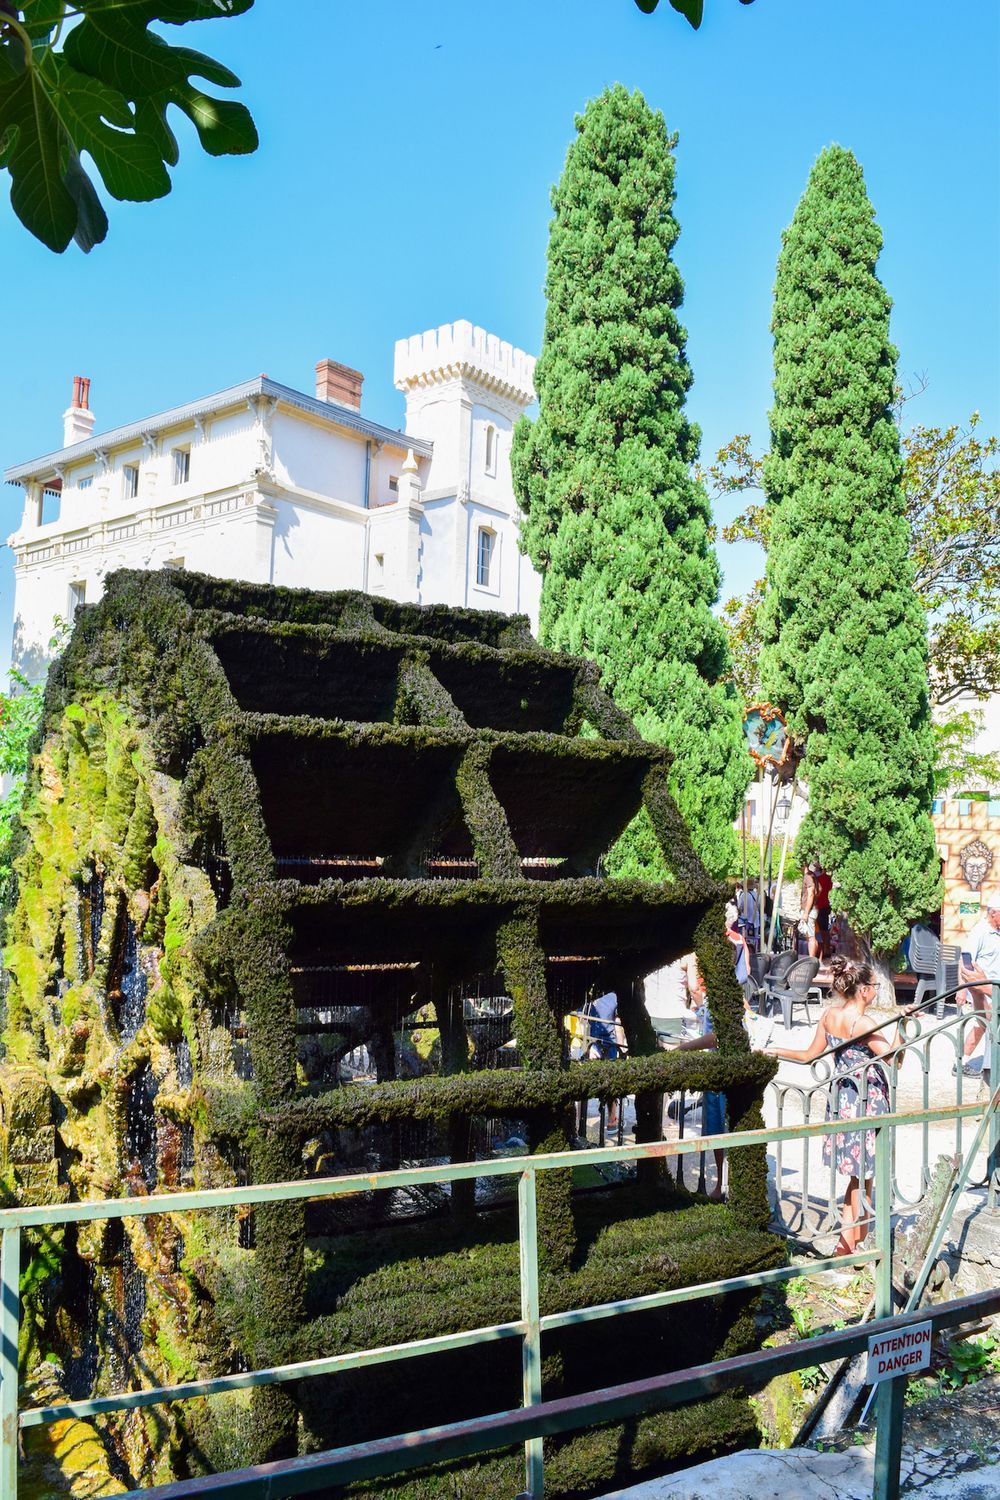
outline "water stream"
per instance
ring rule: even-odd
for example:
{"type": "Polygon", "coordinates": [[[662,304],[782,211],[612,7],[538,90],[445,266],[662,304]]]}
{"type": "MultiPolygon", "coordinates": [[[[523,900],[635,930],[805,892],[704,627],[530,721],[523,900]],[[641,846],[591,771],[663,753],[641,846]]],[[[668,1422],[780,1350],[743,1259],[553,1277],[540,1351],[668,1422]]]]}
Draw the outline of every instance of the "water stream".
{"type": "Polygon", "coordinates": [[[177,1084],[180,1089],[186,1089],[190,1087],[193,1081],[193,1067],[190,1046],[186,1038],[182,1038],[175,1046],[175,1062],[177,1077],[177,1084]]]}
{"type": "Polygon", "coordinates": [[[117,992],[117,997],[111,997],[122,1047],[135,1038],[146,1017],[147,976],[141,964],[139,945],[134,924],[124,911],[120,917],[121,929],[117,940],[121,945],[117,992]]]}
{"type": "Polygon", "coordinates": [[[150,1064],[146,1062],[131,1075],[128,1086],[124,1144],[125,1169],[131,1179],[138,1175],[151,1192],[157,1184],[157,1157],[158,1135],[155,1111],[155,1101],[158,1084],[150,1064]]]}
{"type": "Polygon", "coordinates": [[[91,976],[94,971],[104,913],[104,886],[103,877],[95,872],[81,888],[79,904],[80,933],[84,956],[86,977],[91,976]]]}

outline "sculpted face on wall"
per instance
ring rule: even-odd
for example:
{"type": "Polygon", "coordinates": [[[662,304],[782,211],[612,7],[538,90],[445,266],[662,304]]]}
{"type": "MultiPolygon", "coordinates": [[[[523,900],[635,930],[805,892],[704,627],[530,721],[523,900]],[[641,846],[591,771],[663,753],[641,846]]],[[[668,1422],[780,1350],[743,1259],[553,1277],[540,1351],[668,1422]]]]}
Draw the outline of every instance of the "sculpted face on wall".
{"type": "Polygon", "coordinates": [[[969,843],[960,851],[959,858],[963,874],[969,887],[973,890],[980,890],[994,863],[994,853],[984,841],[977,838],[969,843]]]}

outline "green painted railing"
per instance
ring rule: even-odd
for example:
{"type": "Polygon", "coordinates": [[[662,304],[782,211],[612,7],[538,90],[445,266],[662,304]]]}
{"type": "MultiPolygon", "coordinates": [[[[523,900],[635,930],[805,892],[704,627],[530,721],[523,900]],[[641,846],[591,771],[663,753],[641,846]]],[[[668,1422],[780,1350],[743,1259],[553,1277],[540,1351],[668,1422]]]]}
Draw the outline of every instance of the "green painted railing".
{"type": "MultiPolygon", "coordinates": [[[[82,1418],[307,1378],[509,1338],[521,1339],[525,1483],[529,1500],[541,1500],[544,1486],[542,1435],[614,1418],[615,1412],[594,1392],[586,1408],[555,1415],[556,1403],[542,1403],[541,1334],[582,1322],[775,1284],[801,1275],[870,1264],[875,1268],[875,1318],[888,1319],[892,1311],[891,1258],[891,1135],[898,1126],[982,1117],[959,1183],[967,1183],[975,1155],[988,1143],[990,1177],[998,1171],[996,1136],[998,1091],[989,1102],[867,1118],[864,1127],[875,1130],[875,1248],[832,1258],[541,1316],[537,1252],[536,1182],[539,1172],[595,1165],[657,1159],[718,1149],[727,1150],[831,1134],[845,1128],[841,1119],[775,1129],[485,1161],[223,1189],[2,1209],[0,1218],[0,1500],[17,1500],[19,1431],[69,1418],[82,1418]],[[18,1399],[18,1340],[20,1317],[20,1238],[22,1229],[345,1196],[362,1192],[502,1176],[517,1177],[522,1316],[515,1321],[406,1343],[181,1384],[20,1410],[18,1399]]],[[[371,1474],[371,1446],[366,1446],[368,1468],[356,1449],[310,1457],[308,1473],[296,1459],[282,1481],[280,1464],[135,1492],[149,1500],[210,1492],[245,1497],[314,1493],[371,1474]]],[[[898,1491],[899,1445],[902,1417],[902,1382],[888,1380],[879,1390],[875,1500],[890,1500],[898,1491]]],[[[510,1445],[509,1427],[497,1416],[462,1426],[465,1454],[510,1445]]],[[[397,1462],[379,1472],[397,1472],[429,1461],[427,1447],[412,1434],[395,1440],[397,1462]]],[[[669,1378],[696,1397],[700,1390],[698,1371],[682,1371],[669,1378]]],[[[813,1363],[812,1340],[795,1346],[801,1364],[813,1363]]]]}
{"type": "MultiPolygon", "coordinates": [[[[839,1064],[840,1047],[830,1046],[809,1063],[786,1062],[808,1082],[779,1074],[767,1088],[776,1103],[776,1126],[784,1127],[789,1100],[795,1101],[805,1124],[824,1116],[828,1105],[836,1116],[839,1092],[845,1085],[858,1091],[860,1113],[866,1113],[870,1075],[876,1068],[888,1079],[890,1112],[896,1111],[903,1058],[917,1063],[920,1092],[919,1108],[931,1108],[931,1052],[938,1048],[955,1063],[955,1104],[964,1105],[973,1091],[962,1074],[964,1048],[969,1027],[985,1025],[988,1037],[982,1065],[994,1088],[1000,1079],[1000,983],[993,985],[991,1007],[984,1013],[960,1006],[946,1019],[935,1014],[944,1003],[956,1001],[969,986],[964,983],[927,999],[919,1006],[877,1022],[857,1037],[856,1041],[899,1030],[900,1042],[889,1052],[849,1068],[839,1064]]],[[[916,1142],[893,1131],[893,1202],[898,1210],[915,1207],[931,1183],[933,1168],[930,1126],[922,1124],[916,1142]],[[919,1179],[915,1198],[902,1191],[897,1166],[902,1144],[911,1164],[917,1156],[919,1179]]],[[[778,1145],[776,1171],[780,1198],[785,1202],[784,1224],[804,1238],[809,1235],[807,1216],[811,1208],[809,1150],[806,1142],[795,1187],[783,1189],[783,1150],[778,1145]]],[[[825,1174],[826,1203],[820,1209],[819,1233],[833,1226],[839,1206],[835,1153],[825,1174]]],[[[955,1118],[954,1155],[964,1157],[963,1120],[960,1113],[955,1118]]],[[[989,1186],[989,1208],[997,1209],[1000,1184],[993,1173],[989,1186]]],[[[989,1149],[995,1158],[1000,1122],[995,1120],[989,1149]]],[[[866,1162],[863,1138],[861,1179],[870,1177],[872,1163],[866,1162]]]]}

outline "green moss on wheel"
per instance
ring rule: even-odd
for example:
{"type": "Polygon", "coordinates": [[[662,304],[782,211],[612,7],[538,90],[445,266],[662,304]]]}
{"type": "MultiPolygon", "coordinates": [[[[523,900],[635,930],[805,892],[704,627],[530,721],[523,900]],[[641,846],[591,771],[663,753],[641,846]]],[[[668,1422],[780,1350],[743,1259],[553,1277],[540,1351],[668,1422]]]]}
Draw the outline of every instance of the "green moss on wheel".
{"type": "MultiPolygon", "coordinates": [[[[524,1135],[527,1154],[572,1148],[578,1102],[636,1095],[640,1139],[658,1139],[665,1092],[710,1089],[727,1094],[733,1128],[756,1125],[772,1063],[747,1051],[718,886],[706,876],[668,789],[670,750],[647,744],[601,689],[597,667],[536,647],[520,619],[232,583],[179,573],[112,575],[100,605],[81,611],[66,653],[53,671],[25,802],[15,901],[6,917],[7,1016],[0,1081],[0,1171],[9,1197],[35,1202],[380,1169],[427,1154],[466,1156],[474,1131],[501,1124],[524,1135]],[[660,1052],[641,1002],[641,975],[694,946],[700,958],[721,1043],[717,1054],[660,1052]],[[617,988],[630,1054],[615,1061],[569,1061],[560,973],[617,988]],[[660,884],[595,874],[625,826],[637,816],[662,848],[672,875],[660,884]],[[510,1042],[479,1067],[479,991],[513,1004],[510,1042]],[[441,1043],[412,1078],[406,1026],[431,1005],[441,1043]],[[367,1045],[377,1082],[344,1082],[342,1060],[367,1045]]],[[[453,1211],[381,1231],[369,1198],[257,1208],[68,1230],[56,1263],[38,1248],[26,1364],[48,1346],[68,1360],[94,1336],[101,1390],[124,1378],[87,1322],[88,1297],[103,1299],[109,1328],[135,1312],[144,1383],[388,1343],[519,1316],[518,1257],[509,1204],[482,1210],[471,1186],[424,1205],[453,1211]]],[[[728,1208],[698,1205],[654,1165],[637,1183],[589,1196],[574,1192],[569,1170],[537,1177],[541,1299],[550,1312],[764,1268],[781,1260],[781,1245],[767,1233],[766,1162],[759,1151],[733,1154],[728,1208]]],[[[131,1425],[127,1461],[145,1480],[280,1456],[382,1422],[446,1420],[480,1391],[503,1406],[519,1399],[519,1357],[515,1343],[443,1356],[398,1406],[399,1372],[386,1369],[169,1409],[160,1443],[146,1420],[131,1425]]],[[[746,1438],[747,1404],[729,1398],[546,1445],[552,1494],[582,1494],[746,1438]]],[[[743,1295],[641,1316],[627,1325],[638,1366],[653,1368],[750,1346],[753,1298],[743,1295]]],[[[544,1341],[546,1391],[566,1390],[612,1363],[620,1322],[592,1322],[544,1341]]],[[[509,1496],[519,1459],[453,1465],[372,1494],[509,1496]]]]}

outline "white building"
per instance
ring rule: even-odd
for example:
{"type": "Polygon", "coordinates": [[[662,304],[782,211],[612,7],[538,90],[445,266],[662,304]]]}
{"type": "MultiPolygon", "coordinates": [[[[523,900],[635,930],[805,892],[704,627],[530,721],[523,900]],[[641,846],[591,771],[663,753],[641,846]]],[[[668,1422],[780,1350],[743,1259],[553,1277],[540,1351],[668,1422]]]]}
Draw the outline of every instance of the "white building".
{"type": "Polygon", "coordinates": [[[790,847],[794,847],[794,843],[808,809],[807,787],[801,782],[796,781],[794,799],[790,784],[777,782],[769,775],[764,780],[752,780],[747,787],[743,806],[734,821],[734,827],[739,835],[744,833],[750,845],[759,844],[761,837],[766,841],[769,832],[777,850],[787,834],[790,847]]]}
{"type": "Polygon", "coordinates": [[[475,606],[536,616],[541,580],[517,548],[518,513],[510,476],[511,428],[533,399],[533,358],[465,320],[396,342],[394,380],[406,398],[406,433],[388,429],[361,416],[362,374],[328,359],[317,364],[315,396],[288,388],[262,375],[227,390],[96,435],[88,382],[77,377],[60,450],[7,469],[5,479],[24,488],[24,513],[8,544],[16,554],[13,662],[34,679],[44,670],[54,620],[101,596],[105,575],[118,568],[182,567],[235,579],[329,590],[354,588],[415,602],[475,606]]]}

